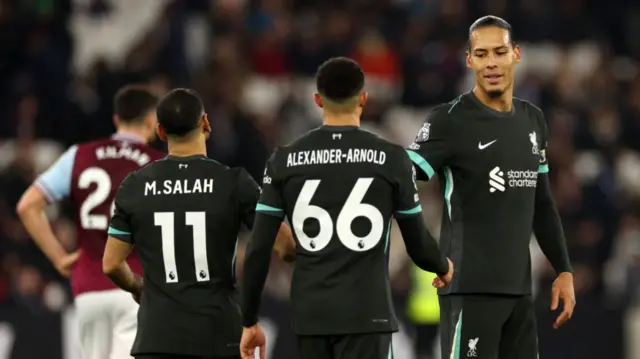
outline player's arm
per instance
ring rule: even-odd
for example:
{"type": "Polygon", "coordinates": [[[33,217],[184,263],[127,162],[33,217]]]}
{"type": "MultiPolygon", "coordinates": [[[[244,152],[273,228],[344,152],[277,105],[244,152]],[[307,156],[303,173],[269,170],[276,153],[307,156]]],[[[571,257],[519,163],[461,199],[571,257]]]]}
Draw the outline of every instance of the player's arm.
{"type": "MultiPolygon", "coordinates": [[[[258,201],[260,200],[261,192],[260,188],[246,170],[240,169],[238,184],[240,205],[240,209],[242,213],[242,218],[243,222],[249,229],[253,229],[257,209],[264,208],[258,205],[258,201]]],[[[284,221],[280,226],[273,248],[282,260],[288,262],[295,261],[296,249],[291,229],[284,221]]],[[[271,179],[274,173],[267,174],[267,168],[263,180],[263,185],[271,185],[271,179]]],[[[272,204],[274,200],[265,197],[264,201],[272,204]]],[[[268,164],[267,167],[272,166],[268,164]]]]}
{"type": "Polygon", "coordinates": [[[572,273],[572,269],[570,261],[566,242],[559,214],[552,194],[550,182],[547,173],[539,173],[536,191],[535,208],[533,224],[533,230],[541,249],[550,262],[557,273],[572,273]]]}
{"type": "Polygon", "coordinates": [[[422,208],[419,202],[417,187],[415,182],[416,170],[412,165],[411,161],[404,153],[400,153],[401,157],[398,162],[400,166],[395,170],[396,184],[394,196],[395,196],[395,217],[399,227],[406,246],[407,252],[413,261],[423,270],[437,274],[439,276],[446,276],[450,270],[448,261],[441,253],[435,240],[430,234],[425,225],[422,215],[422,208]]]}
{"type": "Polygon", "coordinates": [[[284,216],[284,207],[279,180],[276,171],[276,151],[267,163],[263,181],[262,193],[256,207],[255,224],[252,237],[247,247],[245,258],[243,276],[243,295],[242,299],[243,313],[243,327],[251,327],[257,324],[261,295],[268,273],[271,256],[271,250],[281,227],[284,216]]]}
{"type": "Polygon", "coordinates": [[[132,251],[134,246],[134,242],[131,227],[131,198],[136,198],[132,194],[133,184],[136,175],[132,173],[127,176],[120,186],[116,194],[115,203],[115,210],[108,231],[108,236],[103,257],[103,271],[111,280],[115,285],[124,290],[133,294],[137,301],[142,290],[142,278],[133,272],[129,266],[126,260],[132,251]]]}
{"type": "Polygon", "coordinates": [[[432,178],[440,168],[446,164],[452,154],[451,123],[448,111],[448,107],[440,107],[433,110],[419,131],[413,143],[408,147],[407,151],[412,162],[417,169],[417,179],[426,181],[432,178]]]}
{"type": "Polygon", "coordinates": [[[279,229],[273,248],[282,260],[288,263],[294,262],[296,258],[296,246],[292,231],[288,224],[282,222],[279,229]]]}
{"type": "Polygon", "coordinates": [[[73,146],[66,151],[57,161],[54,165],[41,175],[37,179],[23,194],[16,208],[17,213],[26,230],[38,246],[62,275],[66,276],[70,275],[71,267],[78,257],[80,252],[69,253],[65,250],[53,233],[50,223],[45,213],[45,209],[49,204],[54,203],[70,195],[73,165],[78,146],[73,146]]]}
{"type": "Polygon", "coordinates": [[[428,231],[421,215],[421,207],[420,211],[417,215],[409,216],[396,216],[396,220],[404,240],[407,252],[416,265],[426,271],[437,274],[439,276],[445,276],[449,271],[449,265],[447,260],[441,253],[435,240],[428,231]]]}
{"type": "Polygon", "coordinates": [[[252,237],[247,247],[245,258],[243,274],[243,280],[242,307],[243,319],[242,323],[244,327],[252,327],[258,323],[258,314],[262,292],[266,281],[270,264],[271,255],[271,251],[282,222],[281,218],[269,214],[257,213],[252,237]]]}
{"type": "Polygon", "coordinates": [[[549,169],[546,152],[548,134],[545,121],[542,117],[540,121],[543,134],[540,149],[540,162],[538,171],[533,224],[533,231],[541,249],[559,275],[553,284],[552,293],[551,310],[556,310],[561,299],[563,303],[563,310],[554,323],[554,328],[557,328],[572,317],[576,301],[573,283],[572,269],[568,253],[566,241],[559,214],[553,197],[548,173],[549,169]]]}
{"type": "Polygon", "coordinates": [[[111,280],[115,285],[122,289],[135,295],[140,293],[142,286],[142,279],[133,272],[126,261],[133,249],[133,244],[124,241],[115,236],[109,235],[107,241],[103,258],[103,271],[111,280]]]}
{"type": "Polygon", "coordinates": [[[567,246],[559,214],[553,196],[548,174],[549,167],[546,155],[546,127],[544,125],[540,151],[540,162],[538,170],[538,176],[535,200],[535,209],[533,223],[533,231],[542,250],[558,274],[567,272],[568,273],[572,272],[567,246]]]}

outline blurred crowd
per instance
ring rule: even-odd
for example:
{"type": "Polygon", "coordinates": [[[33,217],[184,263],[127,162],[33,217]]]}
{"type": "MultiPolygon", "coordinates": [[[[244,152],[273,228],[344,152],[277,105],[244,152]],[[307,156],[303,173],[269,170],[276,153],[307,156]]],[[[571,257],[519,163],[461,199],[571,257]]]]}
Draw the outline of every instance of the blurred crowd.
{"type": "MultiPolygon", "coordinates": [[[[179,1],[157,0],[0,0],[0,306],[21,306],[33,311],[58,311],[71,301],[67,281],[59,276],[30,239],[13,211],[22,191],[71,144],[110,135],[112,131],[112,97],[117,89],[127,83],[147,83],[161,94],[171,87],[188,86],[200,91],[213,127],[208,156],[230,165],[245,167],[258,181],[271,150],[321,123],[320,114],[311,99],[315,69],[331,56],[349,56],[359,61],[366,73],[370,100],[363,116],[363,127],[404,145],[410,143],[432,105],[448,101],[472,87],[474,81],[463,64],[468,27],[476,18],[490,13],[504,18],[514,26],[514,39],[522,46],[523,60],[517,71],[516,95],[543,108],[550,130],[549,156],[555,197],[563,220],[575,273],[578,308],[583,297],[604,307],[619,306],[638,318],[640,281],[640,4],[632,1],[544,0],[216,0],[179,1]]],[[[400,297],[410,289],[409,266],[398,234],[393,237],[392,282],[400,297]]],[[[55,232],[67,248],[74,249],[76,239],[68,205],[49,208],[55,232]]],[[[290,268],[275,260],[268,287],[271,296],[287,299],[290,268]]],[[[441,205],[434,185],[427,184],[422,197],[429,225],[437,232],[441,205]]],[[[555,276],[540,255],[533,256],[541,291],[547,290],[555,276]]]]}

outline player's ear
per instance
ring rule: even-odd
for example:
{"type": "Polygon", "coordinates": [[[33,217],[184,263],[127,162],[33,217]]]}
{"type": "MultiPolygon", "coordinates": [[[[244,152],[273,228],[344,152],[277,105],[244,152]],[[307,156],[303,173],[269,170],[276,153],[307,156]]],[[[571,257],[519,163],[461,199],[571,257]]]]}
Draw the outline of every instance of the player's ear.
{"type": "Polygon", "coordinates": [[[315,93],[314,96],[314,101],[319,108],[323,108],[323,104],[322,97],[317,93],[315,93]]]}
{"type": "Polygon", "coordinates": [[[472,68],[472,64],[471,55],[468,50],[467,52],[466,50],[466,64],[467,68],[472,68]]]}
{"type": "Polygon", "coordinates": [[[112,119],[113,121],[113,123],[116,129],[119,127],[120,123],[119,117],[118,116],[114,114],[112,119]]]}
{"type": "Polygon", "coordinates": [[[167,142],[167,136],[165,131],[160,124],[157,124],[156,127],[156,132],[158,136],[158,138],[164,142],[167,142]]]}
{"type": "Polygon", "coordinates": [[[204,113],[201,119],[202,125],[202,129],[204,133],[209,134],[210,134],[212,130],[211,129],[210,122],[208,121],[208,117],[206,113],[204,113]]]}
{"type": "Polygon", "coordinates": [[[516,63],[520,63],[521,59],[521,50],[520,46],[514,43],[513,46],[514,55],[515,61],[516,63]]]}
{"type": "Polygon", "coordinates": [[[359,107],[364,107],[368,99],[368,93],[365,91],[364,91],[360,94],[359,99],[359,107]]]}

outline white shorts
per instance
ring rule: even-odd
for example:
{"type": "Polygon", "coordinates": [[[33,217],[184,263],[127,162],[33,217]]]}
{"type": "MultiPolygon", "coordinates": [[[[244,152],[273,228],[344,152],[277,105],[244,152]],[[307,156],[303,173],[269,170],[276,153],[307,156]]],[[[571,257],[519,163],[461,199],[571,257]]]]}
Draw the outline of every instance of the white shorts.
{"type": "Polygon", "coordinates": [[[138,305],[129,293],[119,290],[107,290],[109,291],[91,292],[78,295],[75,299],[76,312],[78,323],[79,337],[85,359],[132,359],[130,353],[136,334],[138,305]]]}

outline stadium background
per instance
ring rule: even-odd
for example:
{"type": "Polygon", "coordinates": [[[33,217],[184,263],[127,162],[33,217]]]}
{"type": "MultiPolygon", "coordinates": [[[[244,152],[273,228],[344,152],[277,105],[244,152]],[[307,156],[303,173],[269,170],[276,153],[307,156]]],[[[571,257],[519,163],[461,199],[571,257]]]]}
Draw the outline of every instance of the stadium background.
{"type": "MultiPolygon", "coordinates": [[[[80,359],[68,283],[60,277],[28,237],[15,215],[14,207],[25,188],[71,144],[109,135],[114,129],[111,121],[112,97],[120,86],[131,82],[148,83],[161,93],[174,86],[192,86],[202,93],[213,128],[208,155],[229,165],[244,166],[259,181],[265,160],[275,145],[285,143],[320,123],[320,117],[311,100],[315,68],[330,56],[347,55],[359,61],[366,72],[371,100],[365,111],[363,126],[397,143],[409,144],[431,105],[447,101],[472,87],[463,62],[468,25],[477,17],[493,13],[513,23],[515,38],[523,47],[523,62],[518,68],[516,94],[544,108],[551,133],[549,154],[554,192],[566,231],[575,272],[577,307],[573,321],[557,332],[550,329],[554,316],[548,309],[553,272],[533,241],[532,254],[538,301],[541,359],[640,359],[640,325],[640,206],[640,3],[629,0],[229,0],[0,0],[0,359],[80,359]]],[[[407,306],[417,282],[397,231],[392,238],[391,279],[403,331],[394,337],[396,359],[413,359],[412,342],[426,332],[407,306]]],[[[290,267],[274,260],[262,310],[269,331],[271,358],[297,358],[289,322],[288,295],[290,267]]],[[[68,205],[50,208],[58,238],[71,250],[76,245],[68,205]]],[[[441,203],[432,183],[421,188],[426,218],[433,232],[438,230],[441,203]]]]}

